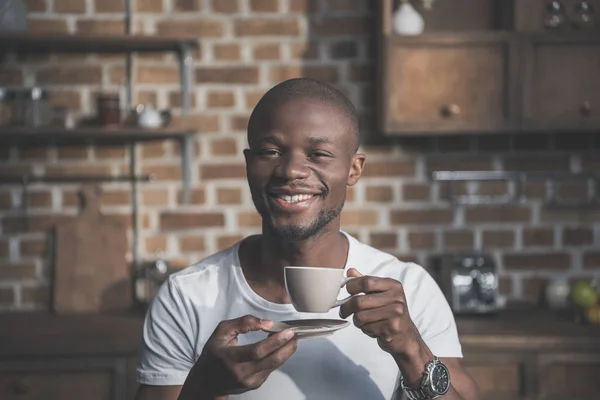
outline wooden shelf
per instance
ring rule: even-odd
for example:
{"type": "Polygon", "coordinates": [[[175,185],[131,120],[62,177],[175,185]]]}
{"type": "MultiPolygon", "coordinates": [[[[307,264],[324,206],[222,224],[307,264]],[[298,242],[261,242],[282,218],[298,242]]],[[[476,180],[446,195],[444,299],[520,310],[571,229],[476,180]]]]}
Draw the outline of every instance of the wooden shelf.
{"type": "Polygon", "coordinates": [[[34,53],[45,52],[78,53],[86,52],[107,53],[148,52],[178,51],[198,47],[198,39],[186,38],[175,38],[137,35],[83,36],[67,35],[49,35],[0,33],[0,52],[34,53]]]}
{"type": "Polygon", "coordinates": [[[146,129],[133,127],[113,128],[83,128],[65,129],[52,127],[38,128],[5,127],[0,129],[0,143],[17,144],[35,144],[58,143],[66,144],[85,143],[93,142],[99,144],[123,144],[146,141],[157,141],[171,139],[183,139],[197,133],[193,130],[161,129],[146,129]]]}

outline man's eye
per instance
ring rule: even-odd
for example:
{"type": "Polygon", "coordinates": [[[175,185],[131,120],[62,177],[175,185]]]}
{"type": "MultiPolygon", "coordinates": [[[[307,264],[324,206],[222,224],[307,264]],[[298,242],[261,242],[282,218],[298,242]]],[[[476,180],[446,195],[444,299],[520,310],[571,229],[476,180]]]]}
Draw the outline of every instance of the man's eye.
{"type": "Polygon", "coordinates": [[[278,150],[272,149],[264,149],[259,152],[260,155],[271,157],[275,157],[280,155],[281,154],[278,150]]]}
{"type": "Polygon", "coordinates": [[[325,152],[314,152],[313,154],[312,152],[312,157],[315,158],[321,158],[330,157],[330,154],[329,154],[325,152]]]}

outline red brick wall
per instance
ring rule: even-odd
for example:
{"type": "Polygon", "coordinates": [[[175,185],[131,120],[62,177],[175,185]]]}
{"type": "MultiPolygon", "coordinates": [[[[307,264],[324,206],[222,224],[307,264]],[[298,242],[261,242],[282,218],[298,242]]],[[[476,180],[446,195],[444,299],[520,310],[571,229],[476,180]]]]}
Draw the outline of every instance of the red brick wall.
{"type": "MultiPolygon", "coordinates": [[[[140,185],[141,225],[140,252],[147,259],[159,248],[178,266],[184,266],[259,230],[259,223],[245,183],[242,150],[245,145],[245,127],[249,112],[263,92],[279,81],[299,75],[329,81],[348,94],[364,116],[366,132],[372,123],[374,80],[372,37],[375,1],[360,0],[137,0],[134,31],[143,34],[198,35],[202,44],[196,55],[196,85],[193,91],[193,116],[187,123],[199,129],[193,169],[193,205],[181,206],[179,147],[170,141],[139,146],[140,172],[157,174],[158,182],[140,185]]],[[[401,140],[391,146],[364,146],[368,159],[364,179],[350,191],[343,217],[343,227],[363,241],[429,267],[432,257],[443,252],[476,248],[492,252],[501,270],[503,292],[513,299],[535,299],[545,278],[559,273],[574,277],[600,275],[600,209],[551,209],[542,205],[543,184],[528,185],[529,201],[520,205],[450,208],[447,186],[432,184],[427,177],[433,169],[598,171],[600,140],[591,136],[500,136],[401,140]]],[[[49,270],[46,231],[54,223],[77,213],[76,185],[37,185],[30,187],[25,218],[20,186],[0,186],[0,309],[36,309],[48,307],[49,270]]],[[[17,56],[4,61],[0,70],[0,84],[42,84],[51,89],[54,102],[76,110],[75,117],[94,112],[93,94],[102,88],[118,90],[124,79],[124,57],[88,55],[17,56]]],[[[3,170],[56,174],[81,173],[127,173],[127,151],[119,147],[49,147],[0,149],[3,170]]],[[[121,33],[124,29],[122,0],[28,0],[31,31],[61,33],[121,33]]],[[[156,54],[136,57],[136,101],[150,102],[159,107],[180,107],[177,65],[172,55],[156,54]]],[[[102,211],[128,219],[131,198],[128,184],[105,184],[102,211]]],[[[505,184],[482,184],[480,193],[501,194],[509,190],[505,184]]]]}

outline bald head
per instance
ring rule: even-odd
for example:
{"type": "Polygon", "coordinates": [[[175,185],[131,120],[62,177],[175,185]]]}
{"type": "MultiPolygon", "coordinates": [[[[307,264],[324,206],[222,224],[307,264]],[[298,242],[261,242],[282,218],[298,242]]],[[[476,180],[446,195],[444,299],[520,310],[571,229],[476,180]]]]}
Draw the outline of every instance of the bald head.
{"type": "Polygon", "coordinates": [[[265,121],[269,121],[277,109],[282,105],[291,101],[304,100],[308,100],[320,103],[327,107],[332,107],[342,114],[345,121],[347,121],[347,129],[351,152],[355,153],[358,149],[360,143],[359,136],[359,123],[357,114],[355,108],[346,96],[332,86],[316,80],[305,78],[295,78],[280,83],[269,90],[260,100],[251,114],[248,126],[248,141],[251,142],[251,136],[264,126],[265,121]]]}

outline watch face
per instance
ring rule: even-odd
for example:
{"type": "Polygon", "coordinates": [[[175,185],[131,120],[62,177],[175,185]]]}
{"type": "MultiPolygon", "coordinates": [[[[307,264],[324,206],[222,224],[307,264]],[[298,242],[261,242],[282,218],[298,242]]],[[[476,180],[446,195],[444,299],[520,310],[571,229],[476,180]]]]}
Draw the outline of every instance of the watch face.
{"type": "Polygon", "coordinates": [[[449,390],[450,380],[448,369],[442,364],[439,363],[435,365],[430,374],[430,379],[431,387],[436,394],[440,395],[444,394],[449,390]]]}

